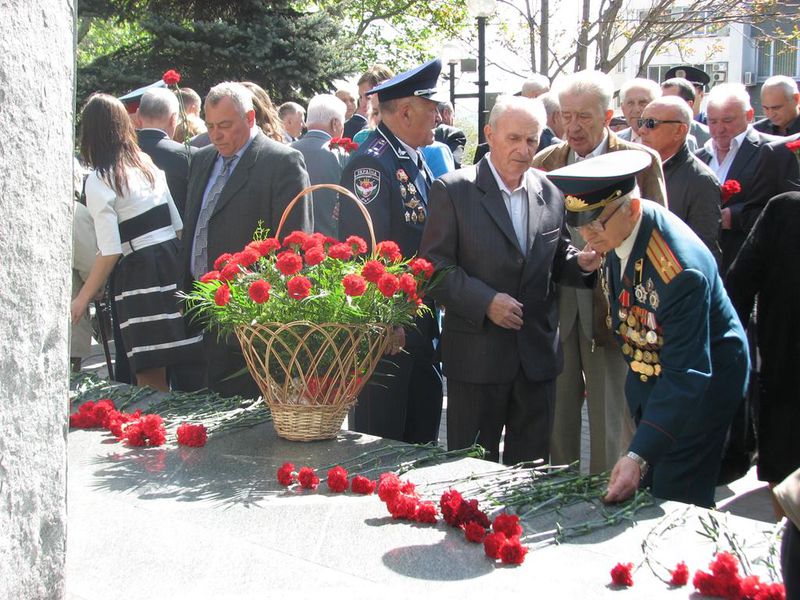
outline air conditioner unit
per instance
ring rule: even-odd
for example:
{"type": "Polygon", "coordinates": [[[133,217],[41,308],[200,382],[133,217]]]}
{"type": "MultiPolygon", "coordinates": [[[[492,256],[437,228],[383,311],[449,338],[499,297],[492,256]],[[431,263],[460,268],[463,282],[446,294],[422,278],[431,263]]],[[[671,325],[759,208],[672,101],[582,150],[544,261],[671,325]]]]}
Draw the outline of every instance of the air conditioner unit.
{"type": "Polygon", "coordinates": [[[711,80],[715,83],[722,83],[726,81],[727,77],[727,73],[723,71],[713,72],[711,80]]]}
{"type": "Polygon", "coordinates": [[[755,85],[755,78],[753,72],[744,72],[743,77],[743,81],[744,85],[749,86],[755,85]]]}
{"type": "Polygon", "coordinates": [[[726,71],[727,69],[727,63],[723,62],[719,62],[721,63],[714,63],[712,69],[713,67],[713,71],[726,71]]]}

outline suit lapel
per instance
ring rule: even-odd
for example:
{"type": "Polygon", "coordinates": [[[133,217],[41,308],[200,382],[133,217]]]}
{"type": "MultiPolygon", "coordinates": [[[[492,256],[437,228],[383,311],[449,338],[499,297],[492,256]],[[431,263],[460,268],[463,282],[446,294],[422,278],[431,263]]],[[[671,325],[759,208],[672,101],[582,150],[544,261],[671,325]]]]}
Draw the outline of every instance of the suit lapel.
{"type": "Polygon", "coordinates": [[[529,171],[526,175],[526,180],[528,199],[528,216],[527,243],[526,254],[531,252],[545,207],[545,203],[543,198],[541,182],[529,171]]]}
{"type": "Polygon", "coordinates": [[[189,179],[189,188],[187,191],[187,197],[186,216],[184,224],[185,228],[185,238],[193,238],[194,233],[197,221],[202,205],[204,192],[213,168],[214,163],[219,154],[215,151],[210,151],[197,154],[194,158],[193,169],[192,175],[189,179]]]}
{"type": "Polygon", "coordinates": [[[738,179],[741,174],[753,158],[758,149],[758,136],[751,127],[743,139],[741,147],[739,148],[727,174],[727,179],[738,179]]]}
{"type": "Polygon", "coordinates": [[[481,202],[484,207],[499,228],[513,246],[522,254],[508,211],[503,200],[502,194],[486,159],[481,161],[477,167],[478,171],[476,183],[478,188],[483,194],[481,202]]]}

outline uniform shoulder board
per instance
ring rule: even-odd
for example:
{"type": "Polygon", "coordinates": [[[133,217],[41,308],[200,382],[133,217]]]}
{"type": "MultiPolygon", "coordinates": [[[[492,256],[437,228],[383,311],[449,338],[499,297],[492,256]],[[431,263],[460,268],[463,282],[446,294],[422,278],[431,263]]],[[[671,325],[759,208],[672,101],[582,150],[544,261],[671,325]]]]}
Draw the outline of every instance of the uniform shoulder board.
{"type": "Polygon", "coordinates": [[[375,157],[378,157],[385,153],[389,146],[388,142],[382,137],[376,136],[373,140],[367,147],[365,151],[368,154],[375,157]]]}
{"type": "Polygon", "coordinates": [[[664,283],[668,283],[678,275],[684,269],[675,256],[671,249],[657,230],[653,230],[647,248],[647,256],[655,268],[664,283]]]}

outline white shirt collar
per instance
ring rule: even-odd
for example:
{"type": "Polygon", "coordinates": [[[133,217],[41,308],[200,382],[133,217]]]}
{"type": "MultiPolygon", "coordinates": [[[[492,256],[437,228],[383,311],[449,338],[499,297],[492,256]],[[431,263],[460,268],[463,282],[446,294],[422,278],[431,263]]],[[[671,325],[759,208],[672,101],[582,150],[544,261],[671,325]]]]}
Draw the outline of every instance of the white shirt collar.
{"type": "MultiPolygon", "coordinates": [[[[735,155],[739,148],[742,144],[750,129],[749,124],[747,129],[736,136],[731,141],[730,148],[727,154],[735,155]]],[[[717,152],[716,145],[712,137],[708,140],[703,147],[719,162],[717,152]]]]}
{"type": "Polygon", "coordinates": [[[624,272],[624,268],[627,263],[627,260],[632,252],[642,221],[643,213],[640,212],[638,219],[630,235],[614,250],[621,262],[622,267],[621,272],[624,272]]]}
{"type": "Polygon", "coordinates": [[[486,156],[491,171],[501,192],[504,192],[510,196],[515,192],[521,190],[525,190],[527,193],[527,179],[526,174],[523,174],[520,185],[514,190],[510,190],[500,176],[493,164],[491,158],[491,151],[486,156]]]}
{"type": "Polygon", "coordinates": [[[585,160],[591,158],[599,156],[606,153],[608,144],[608,130],[604,128],[603,134],[603,138],[596,148],[589,153],[585,156],[579,156],[575,151],[571,149],[570,152],[573,158],[573,162],[577,162],[585,160]]]}

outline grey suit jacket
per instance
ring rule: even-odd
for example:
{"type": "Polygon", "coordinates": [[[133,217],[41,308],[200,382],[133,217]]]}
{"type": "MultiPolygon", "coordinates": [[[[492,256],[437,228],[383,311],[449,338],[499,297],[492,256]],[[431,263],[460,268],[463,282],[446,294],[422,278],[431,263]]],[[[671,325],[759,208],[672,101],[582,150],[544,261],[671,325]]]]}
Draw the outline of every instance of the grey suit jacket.
{"type": "MultiPolygon", "coordinates": [[[[317,130],[310,130],[300,139],[292,143],[291,147],[301,152],[305,162],[311,184],[339,184],[341,177],[345,156],[344,152],[332,151],[327,144],[333,138],[325,132],[317,130]]],[[[337,192],[327,189],[320,189],[313,193],[314,230],[335,238],[338,237],[338,221],[335,217],[335,211],[337,203],[337,192]]]]}
{"type": "MultiPolygon", "coordinates": [[[[208,237],[208,261],[207,270],[211,270],[214,261],[221,253],[241,251],[252,239],[259,222],[274,235],[282,214],[295,195],[308,186],[309,181],[302,155],[297,151],[270,139],[259,131],[235,167],[224,187],[209,222],[208,237]]],[[[186,214],[181,258],[184,266],[184,289],[190,289],[192,280],[191,267],[193,240],[206,186],[218,154],[213,144],[202,149],[194,156],[190,167],[186,214]]],[[[282,236],[296,229],[311,231],[313,224],[310,202],[306,198],[295,207],[283,229],[282,236]]]]}
{"type": "Polygon", "coordinates": [[[528,243],[525,249],[520,248],[507,208],[486,158],[478,164],[449,173],[434,182],[429,193],[428,217],[419,252],[432,261],[443,277],[430,295],[446,307],[442,341],[442,358],[445,375],[456,380],[482,384],[511,382],[522,367],[528,379],[538,381],[554,379],[564,366],[558,333],[558,315],[555,299],[555,280],[582,286],[593,285],[595,277],[583,274],[577,263],[576,251],[570,244],[564,224],[563,195],[540,173],[530,169],[526,175],[528,198],[528,243]],[[498,327],[485,314],[494,295],[501,292],[511,295],[524,305],[522,330],[518,331],[498,327]]]}
{"type": "MultiPolygon", "coordinates": [[[[561,332],[564,337],[571,331],[580,315],[580,326],[585,337],[593,340],[600,346],[614,339],[603,321],[607,308],[607,304],[599,289],[593,290],[585,290],[559,287],[559,311],[561,332]],[[596,305],[599,310],[593,310],[596,305]]],[[[609,130],[607,152],[613,152],[621,150],[634,149],[646,151],[651,155],[651,166],[635,176],[643,197],[666,206],[667,196],[660,156],[651,149],[638,144],[620,139],[619,136],[609,130]]],[[[566,141],[538,152],[533,161],[533,167],[549,171],[565,166],[568,162],[570,149],[566,141]]],[[[575,245],[580,248],[586,244],[576,229],[570,232],[575,245]]]]}

